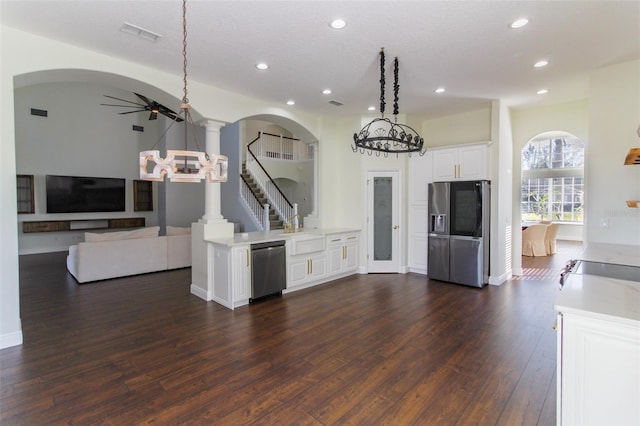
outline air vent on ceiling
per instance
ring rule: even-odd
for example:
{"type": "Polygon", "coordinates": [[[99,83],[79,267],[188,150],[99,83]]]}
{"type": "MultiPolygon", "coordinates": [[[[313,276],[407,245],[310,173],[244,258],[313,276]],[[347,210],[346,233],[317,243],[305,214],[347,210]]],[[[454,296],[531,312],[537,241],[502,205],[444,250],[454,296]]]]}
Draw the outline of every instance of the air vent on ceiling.
{"type": "Polygon", "coordinates": [[[144,132],[144,127],[142,126],[136,125],[132,125],[132,130],[135,131],[140,132],[144,132]]]}
{"type": "Polygon", "coordinates": [[[30,111],[31,115],[45,117],[49,116],[48,115],[48,111],[34,108],[31,108],[30,111]]]}
{"type": "Polygon", "coordinates": [[[328,103],[333,105],[336,106],[343,106],[343,103],[340,102],[336,100],[331,100],[329,101],[328,102],[328,103]]]}
{"type": "Polygon", "coordinates": [[[126,33],[137,36],[148,41],[153,42],[157,41],[159,38],[163,37],[162,35],[149,30],[127,22],[124,22],[120,30],[126,33]]]}

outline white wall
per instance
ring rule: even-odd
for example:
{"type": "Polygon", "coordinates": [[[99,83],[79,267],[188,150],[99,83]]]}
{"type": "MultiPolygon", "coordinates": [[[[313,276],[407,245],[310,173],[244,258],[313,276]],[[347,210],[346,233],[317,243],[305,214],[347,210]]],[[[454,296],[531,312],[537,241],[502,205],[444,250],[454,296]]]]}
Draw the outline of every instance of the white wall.
{"type": "Polygon", "coordinates": [[[459,144],[488,141],[491,140],[492,133],[491,122],[492,107],[490,105],[486,107],[462,113],[424,120],[422,124],[422,130],[421,134],[425,140],[426,147],[436,147],[459,144]]]}
{"type": "Polygon", "coordinates": [[[636,131],[640,125],[640,61],[632,61],[596,70],[591,74],[589,106],[589,140],[586,161],[586,170],[585,183],[588,188],[586,200],[586,242],[598,242],[640,245],[640,209],[626,207],[625,200],[640,200],[640,165],[623,165],[627,153],[630,148],[640,146],[640,138],[636,131]],[[604,219],[608,222],[608,227],[601,226],[604,219]]]}

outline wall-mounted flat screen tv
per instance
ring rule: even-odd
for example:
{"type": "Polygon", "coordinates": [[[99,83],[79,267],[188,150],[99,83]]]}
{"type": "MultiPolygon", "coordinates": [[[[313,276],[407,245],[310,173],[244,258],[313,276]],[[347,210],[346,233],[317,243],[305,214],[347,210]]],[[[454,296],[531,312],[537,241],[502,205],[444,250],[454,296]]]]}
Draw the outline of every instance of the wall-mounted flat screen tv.
{"type": "Polygon", "coordinates": [[[117,178],[83,177],[46,175],[46,191],[47,213],[103,212],[125,211],[125,179],[117,178]]]}

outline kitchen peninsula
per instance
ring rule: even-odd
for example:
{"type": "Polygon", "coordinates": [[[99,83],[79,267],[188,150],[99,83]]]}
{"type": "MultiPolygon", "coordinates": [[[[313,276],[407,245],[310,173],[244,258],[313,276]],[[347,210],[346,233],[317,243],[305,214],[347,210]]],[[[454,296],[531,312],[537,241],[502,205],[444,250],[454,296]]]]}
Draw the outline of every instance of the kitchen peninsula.
{"type": "Polygon", "coordinates": [[[632,246],[598,243],[589,243],[575,266],[569,274],[556,300],[555,308],[558,313],[558,387],[557,424],[640,424],[640,320],[640,246],[632,246]]]}
{"type": "Polygon", "coordinates": [[[356,273],[358,269],[359,239],[360,230],[348,228],[332,228],[330,229],[306,229],[295,232],[286,232],[282,230],[263,232],[237,233],[233,238],[207,240],[211,260],[213,264],[213,288],[209,299],[231,309],[248,304],[251,297],[252,273],[251,244],[285,241],[286,251],[286,288],[281,292],[286,293],[321,284],[356,273]]]}

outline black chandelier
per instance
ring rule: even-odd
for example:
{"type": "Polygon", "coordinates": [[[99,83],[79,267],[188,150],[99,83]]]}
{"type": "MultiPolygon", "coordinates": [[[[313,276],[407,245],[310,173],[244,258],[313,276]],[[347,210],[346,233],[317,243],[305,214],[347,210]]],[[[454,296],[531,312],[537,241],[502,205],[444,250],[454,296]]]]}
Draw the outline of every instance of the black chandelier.
{"type": "Polygon", "coordinates": [[[385,93],[385,60],[384,49],[380,50],[380,109],[381,117],[374,119],[362,128],[359,133],[354,133],[353,137],[355,145],[352,145],[353,152],[367,153],[371,155],[375,152],[378,157],[382,152],[385,157],[390,153],[412,153],[416,152],[423,156],[425,152],[423,149],[424,140],[414,129],[407,125],[397,123],[397,116],[399,111],[398,104],[398,93],[399,89],[398,78],[398,58],[394,58],[394,118],[393,122],[389,119],[384,117],[385,107],[385,101],[384,97],[385,93]]]}

